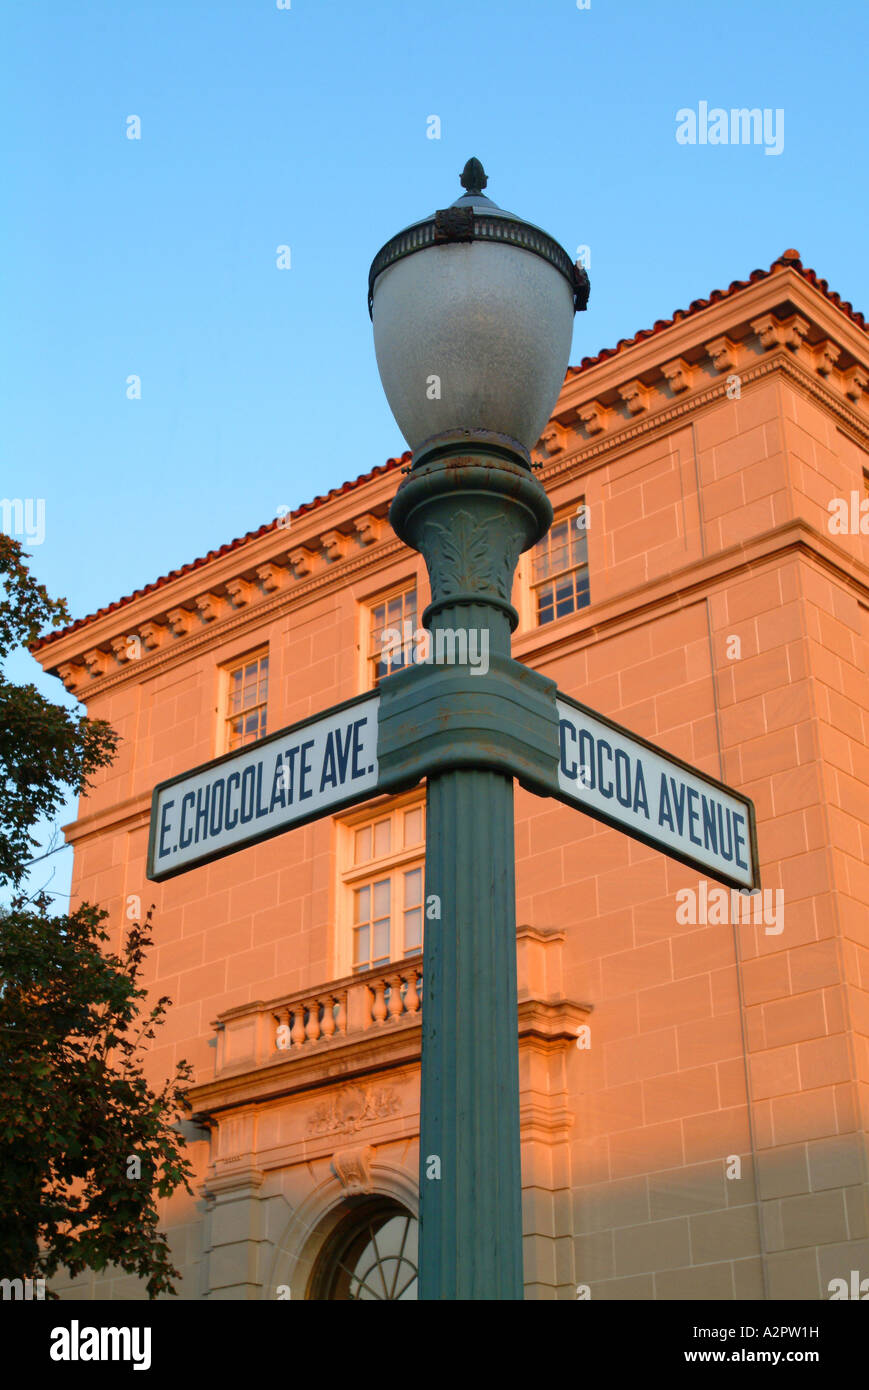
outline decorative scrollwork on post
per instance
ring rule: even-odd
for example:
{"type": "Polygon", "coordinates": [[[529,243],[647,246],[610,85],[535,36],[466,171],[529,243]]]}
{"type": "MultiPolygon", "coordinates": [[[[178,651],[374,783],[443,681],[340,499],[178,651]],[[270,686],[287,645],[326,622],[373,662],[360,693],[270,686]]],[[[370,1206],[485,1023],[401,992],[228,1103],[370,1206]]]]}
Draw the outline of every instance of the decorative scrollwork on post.
{"type": "Polygon", "coordinates": [[[514,573],[521,549],[522,537],[518,527],[510,516],[475,519],[467,511],[459,510],[449,527],[430,519],[423,527],[418,543],[428,567],[433,600],[438,601],[456,594],[477,593],[481,600],[494,596],[503,601],[509,601],[514,573]]]}

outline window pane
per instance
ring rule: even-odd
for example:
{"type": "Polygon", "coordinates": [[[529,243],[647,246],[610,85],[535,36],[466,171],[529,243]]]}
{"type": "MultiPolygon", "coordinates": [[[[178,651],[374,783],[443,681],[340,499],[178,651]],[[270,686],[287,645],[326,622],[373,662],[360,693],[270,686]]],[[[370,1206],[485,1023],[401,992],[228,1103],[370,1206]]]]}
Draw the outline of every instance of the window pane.
{"type": "Polygon", "coordinates": [[[374,961],[381,961],[389,958],[390,950],[390,925],[389,918],[376,920],[374,924],[373,957],[374,961]]]}
{"type": "Polygon", "coordinates": [[[587,531],[574,525],[572,536],[572,541],[573,561],[577,564],[587,562],[587,531]]]}
{"type": "Polygon", "coordinates": [[[355,922],[359,924],[370,920],[370,888],[367,886],[355,891],[355,922]]]}
{"type": "Polygon", "coordinates": [[[412,588],[371,607],[370,612],[371,616],[369,656],[372,666],[373,684],[377,685],[382,678],[404,668],[412,659],[413,643],[404,644],[404,621],[409,620],[413,628],[416,622],[416,589],[412,588]],[[383,633],[387,628],[399,634],[403,644],[397,650],[391,644],[388,654],[383,651],[384,638],[383,633]]]}
{"type": "Polygon", "coordinates": [[[374,857],[379,858],[390,853],[391,845],[391,820],[384,820],[375,824],[374,829],[374,857]]]}
{"type": "Polygon", "coordinates": [[[228,671],[227,714],[227,747],[233,749],[254,742],[265,734],[267,728],[268,656],[264,655],[246,661],[228,671]]]}
{"type": "Polygon", "coordinates": [[[423,838],[422,825],[422,807],[417,807],[404,813],[404,847],[414,846],[421,843],[423,838]]]}
{"type": "Polygon", "coordinates": [[[384,879],[374,884],[373,903],[373,915],[378,918],[390,916],[390,892],[391,884],[389,879],[384,879]]]}
{"type": "Polygon", "coordinates": [[[552,546],[551,553],[550,573],[553,574],[559,573],[568,568],[568,555],[566,542],[552,546]]]}
{"type": "Polygon", "coordinates": [[[421,948],[422,944],[422,908],[415,908],[404,913],[404,950],[405,954],[412,952],[421,948]]]}
{"type": "Polygon", "coordinates": [[[354,931],[354,965],[367,965],[370,959],[369,940],[369,927],[366,925],[354,931]]]}
{"type": "Polygon", "coordinates": [[[371,857],[372,835],[372,829],[370,825],[356,830],[354,845],[354,863],[359,864],[369,861],[371,857]]]}
{"type": "Polygon", "coordinates": [[[404,905],[406,909],[419,906],[422,901],[422,868],[417,868],[404,873],[404,905]]]}
{"type": "Polygon", "coordinates": [[[369,656],[373,659],[377,659],[381,656],[383,623],[379,620],[372,619],[372,623],[369,642],[369,656]]]}
{"type": "MultiPolygon", "coordinates": [[[[587,529],[576,524],[581,517],[578,511],[553,525],[548,536],[535,547],[532,558],[532,581],[536,594],[538,626],[568,615],[589,604],[588,557],[587,529]]],[[[579,506],[584,506],[584,497],[579,500],[579,506]]]]}

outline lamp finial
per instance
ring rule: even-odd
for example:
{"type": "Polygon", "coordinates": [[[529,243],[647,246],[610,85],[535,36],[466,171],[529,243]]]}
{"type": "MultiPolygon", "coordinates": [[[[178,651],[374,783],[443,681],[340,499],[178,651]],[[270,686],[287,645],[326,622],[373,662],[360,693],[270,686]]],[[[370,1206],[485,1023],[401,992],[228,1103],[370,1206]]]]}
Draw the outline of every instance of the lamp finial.
{"type": "Polygon", "coordinates": [[[488,182],[482,163],[473,156],[465,165],[460,177],[461,184],[469,195],[482,194],[488,182]]]}

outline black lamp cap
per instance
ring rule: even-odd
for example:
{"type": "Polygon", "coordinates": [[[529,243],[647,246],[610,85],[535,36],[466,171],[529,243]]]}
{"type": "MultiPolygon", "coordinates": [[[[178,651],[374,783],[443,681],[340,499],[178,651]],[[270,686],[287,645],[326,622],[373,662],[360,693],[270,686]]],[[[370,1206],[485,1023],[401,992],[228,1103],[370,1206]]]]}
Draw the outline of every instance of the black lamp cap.
{"type": "Polygon", "coordinates": [[[481,194],[487,185],[488,180],[481,162],[473,156],[466,163],[460,177],[460,183],[468,194],[481,194]]]}
{"type": "Polygon", "coordinates": [[[374,285],[378,276],[397,261],[431,247],[480,241],[491,244],[500,242],[512,245],[545,259],[563,274],[573,293],[575,310],[585,310],[588,301],[589,283],[587,272],[577,264],[573,265],[564,249],[547,233],[497,205],[483,193],[489,180],[480,160],[473,156],[466,163],[459,178],[465,192],[449,206],[405,228],[386,243],[374,258],[369,271],[368,298],[369,316],[373,318],[374,285]]]}

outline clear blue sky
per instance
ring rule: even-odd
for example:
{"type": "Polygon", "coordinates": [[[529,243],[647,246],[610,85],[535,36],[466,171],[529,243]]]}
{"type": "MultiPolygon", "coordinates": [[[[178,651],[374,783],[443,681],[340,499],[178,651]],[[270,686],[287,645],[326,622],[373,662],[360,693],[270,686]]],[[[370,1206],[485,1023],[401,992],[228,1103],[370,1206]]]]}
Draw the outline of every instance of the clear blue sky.
{"type": "MultiPolygon", "coordinates": [[[[859,309],[867,311],[866,77],[869,13],[865,0],[731,0],[725,4],[600,0],[579,11],[574,0],[296,1],[285,11],[272,0],[105,0],[48,5],[6,0],[2,93],[5,317],[0,374],[2,496],[45,498],[47,531],[31,562],[40,579],[82,616],[352,476],[405,448],[379,386],[366,303],[369,261],[391,233],[459,196],[458,173],[471,154],[484,161],[493,200],[551,231],[573,255],[582,243],[591,247],[591,302],[576,321],[572,363],[775,259],[789,245],[859,309]],[[784,110],[784,152],[768,156],[760,146],[678,145],[675,112],[700,104],[784,110]],[[292,269],[276,269],[277,246],[290,245],[292,269]],[[130,374],[141,377],[142,400],[125,397],[130,374]],[[141,140],[126,138],[128,116],[141,120],[141,140]],[[431,115],[441,118],[441,139],[426,138],[431,115]]],[[[62,686],[22,655],[6,671],[68,701],[62,686]]],[[[51,891],[68,890],[70,851],[54,856],[51,891]]]]}

